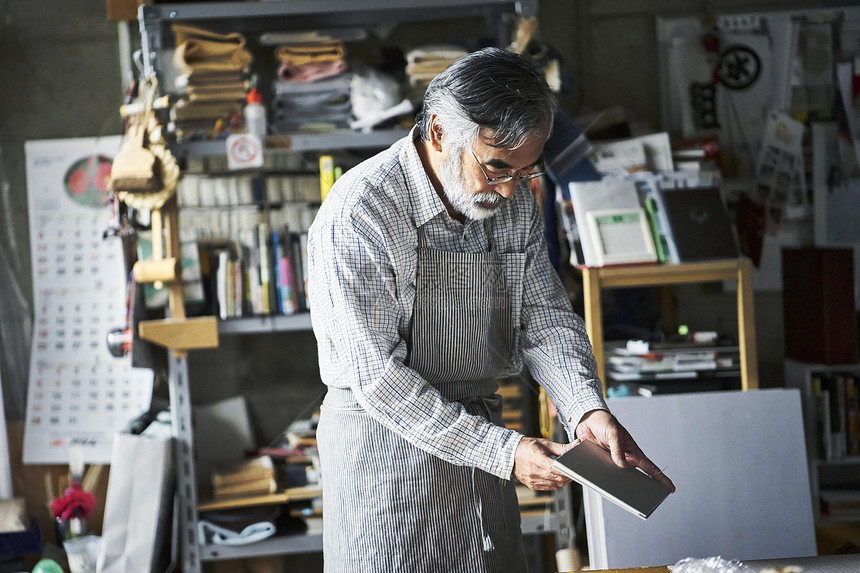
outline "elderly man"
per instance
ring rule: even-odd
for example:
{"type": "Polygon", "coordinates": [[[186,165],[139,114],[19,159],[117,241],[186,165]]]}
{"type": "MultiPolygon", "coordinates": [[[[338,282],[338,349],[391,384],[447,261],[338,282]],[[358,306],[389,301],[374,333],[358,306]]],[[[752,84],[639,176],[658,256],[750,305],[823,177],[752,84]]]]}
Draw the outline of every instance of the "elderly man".
{"type": "Polygon", "coordinates": [[[514,478],[534,490],[556,490],[570,481],[552,470],[552,460],[571,446],[525,436],[503,427],[496,379],[517,374],[525,362],[552,399],[570,439],[590,439],[607,448],[618,465],[632,464],[670,484],[607,409],[587,335],[548,259],[539,209],[527,181],[542,174],[542,150],[552,128],[556,100],[541,74],[524,57],[492,47],[465,56],[435,78],[427,89],[416,126],[407,137],[346,173],[332,188],[309,234],[309,289],[322,380],[328,387],[317,432],[324,491],[324,559],[326,571],[526,572],[514,478]]]}

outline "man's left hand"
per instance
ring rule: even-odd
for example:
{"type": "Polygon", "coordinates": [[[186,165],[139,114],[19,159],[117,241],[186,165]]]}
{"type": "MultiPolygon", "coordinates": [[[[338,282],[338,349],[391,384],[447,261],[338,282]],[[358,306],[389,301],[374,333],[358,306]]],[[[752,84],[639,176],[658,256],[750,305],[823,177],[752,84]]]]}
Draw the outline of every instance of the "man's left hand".
{"type": "Polygon", "coordinates": [[[665,484],[674,492],[676,488],[670,479],[645,455],[629,433],[612,414],[604,410],[594,410],[585,414],[577,426],[576,431],[577,440],[590,439],[602,447],[610,451],[613,461],[620,467],[637,466],[647,474],[665,484]]]}

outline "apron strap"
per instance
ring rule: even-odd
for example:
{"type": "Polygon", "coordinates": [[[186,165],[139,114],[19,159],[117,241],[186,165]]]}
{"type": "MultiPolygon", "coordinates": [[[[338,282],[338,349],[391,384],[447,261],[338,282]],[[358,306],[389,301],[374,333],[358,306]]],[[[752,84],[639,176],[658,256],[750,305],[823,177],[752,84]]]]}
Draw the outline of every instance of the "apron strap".
{"type": "MultiPolygon", "coordinates": [[[[493,418],[492,412],[496,410],[501,405],[502,397],[496,393],[490,396],[468,396],[458,400],[465,408],[469,414],[481,416],[492,422],[493,418]]],[[[477,468],[472,465],[471,472],[472,488],[476,514],[481,527],[481,533],[483,549],[486,552],[493,551],[495,547],[491,537],[488,532],[488,528],[484,518],[482,501],[477,484],[477,468]]]]}
{"type": "Polygon", "coordinates": [[[489,217],[484,220],[484,227],[487,239],[488,245],[488,252],[492,253],[497,250],[496,245],[494,234],[493,232],[495,228],[495,217],[489,217]]]}

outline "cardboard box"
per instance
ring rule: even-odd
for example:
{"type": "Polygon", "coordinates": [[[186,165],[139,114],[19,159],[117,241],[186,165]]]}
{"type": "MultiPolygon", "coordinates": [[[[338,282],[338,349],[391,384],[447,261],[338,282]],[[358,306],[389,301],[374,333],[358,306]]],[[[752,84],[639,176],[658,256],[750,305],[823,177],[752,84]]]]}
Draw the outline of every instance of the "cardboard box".
{"type": "Polygon", "coordinates": [[[854,364],[858,362],[858,338],[854,299],[853,249],[849,247],[816,248],[812,247],[791,248],[783,246],[782,255],[785,356],[803,362],[829,364],[854,364]]]}
{"type": "Polygon", "coordinates": [[[106,0],[107,18],[111,21],[124,21],[137,20],[139,5],[151,3],[146,0],[106,0]]]}

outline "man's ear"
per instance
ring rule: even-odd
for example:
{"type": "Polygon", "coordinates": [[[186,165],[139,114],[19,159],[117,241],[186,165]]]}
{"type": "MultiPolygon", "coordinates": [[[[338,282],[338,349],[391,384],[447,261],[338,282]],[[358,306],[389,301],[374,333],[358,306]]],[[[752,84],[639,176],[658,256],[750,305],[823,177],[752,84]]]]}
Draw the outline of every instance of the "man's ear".
{"type": "Polygon", "coordinates": [[[439,123],[436,115],[432,115],[430,121],[430,127],[429,131],[430,143],[437,152],[441,152],[442,150],[443,129],[439,123]]]}

